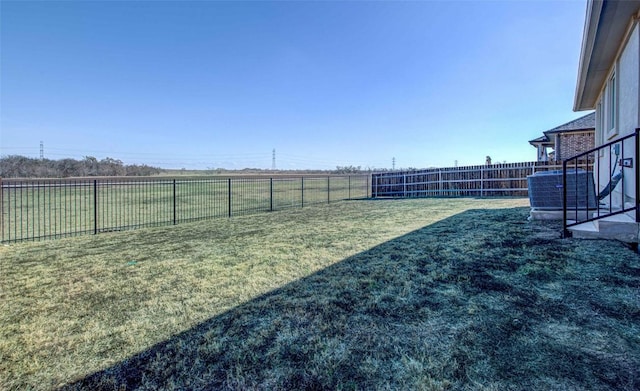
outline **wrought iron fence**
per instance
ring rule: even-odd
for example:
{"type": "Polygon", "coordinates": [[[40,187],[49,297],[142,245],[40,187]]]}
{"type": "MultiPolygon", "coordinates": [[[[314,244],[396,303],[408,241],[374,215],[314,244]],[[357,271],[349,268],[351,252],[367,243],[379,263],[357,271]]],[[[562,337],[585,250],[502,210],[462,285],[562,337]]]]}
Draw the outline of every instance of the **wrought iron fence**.
{"type": "Polygon", "coordinates": [[[370,180],[368,175],[343,176],[268,177],[262,176],[246,177],[132,178],[24,179],[0,179],[1,186],[0,201],[1,210],[0,237],[2,243],[46,239],[174,224],[184,222],[272,211],[349,199],[369,198],[370,180]]]}

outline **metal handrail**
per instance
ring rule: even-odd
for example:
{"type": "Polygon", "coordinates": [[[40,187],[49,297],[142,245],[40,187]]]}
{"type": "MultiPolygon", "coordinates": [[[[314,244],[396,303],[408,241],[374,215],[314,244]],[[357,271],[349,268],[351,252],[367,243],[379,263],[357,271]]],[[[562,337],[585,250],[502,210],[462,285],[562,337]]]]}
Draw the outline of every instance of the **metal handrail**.
{"type": "MultiPolygon", "coordinates": [[[[640,191],[640,128],[637,128],[633,133],[607,143],[576,155],[570,158],[563,160],[562,164],[563,168],[563,237],[571,237],[570,227],[584,223],[599,220],[608,217],[633,211],[635,210],[635,221],[640,224],[640,209],[638,197],[640,191]],[[628,208],[625,207],[624,183],[624,176],[621,183],[622,190],[621,210],[613,211],[611,204],[612,198],[612,194],[608,194],[609,200],[609,209],[608,213],[601,214],[599,200],[596,192],[597,211],[596,215],[582,220],[577,217],[580,210],[578,207],[578,182],[577,178],[578,160],[586,156],[589,159],[588,155],[595,153],[598,154],[605,149],[609,148],[609,161],[608,170],[612,168],[611,153],[612,147],[617,144],[620,144],[621,152],[616,158],[621,160],[625,158],[624,149],[624,141],[635,137],[635,150],[633,155],[635,162],[634,170],[635,180],[635,205],[628,208]],[[567,213],[569,209],[567,195],[567,175],[568,167],[570,162],[574,162],[573,167],[576,173],[575,189],[576,199],[574,208],[575,220],[573,223],[568,223],[567,213]]],[[[589,194],[587,188],[585,211],[588,217],[589,210],[589,194]]],[[[598,193],[599,191],[600,164],[597,164],[597,171],[598,193]]],[[[585,186],[589,186],[588,179],[585,186]]],[[[621,169],[624,168],[621,164],[621,169]]]]}

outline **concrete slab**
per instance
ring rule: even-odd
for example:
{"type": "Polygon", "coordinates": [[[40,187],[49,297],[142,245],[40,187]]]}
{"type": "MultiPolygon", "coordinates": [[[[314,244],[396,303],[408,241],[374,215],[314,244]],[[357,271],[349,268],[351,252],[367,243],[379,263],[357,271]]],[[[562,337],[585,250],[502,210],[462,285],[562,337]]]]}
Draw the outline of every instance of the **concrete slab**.
{"type": "MultiPolygon", "coordinates": [[[[533,208],[531,210],[529,220],[563,220],[563,210],[541,210],[533,208]]],[[[590,215],[592,211],[587,212],[586,209],[582,211],[578,211],[577,216],[577,220],[586,220],[590,215]]],[[[576,220],[576,215],[575,211],[567,211],[567,218],[570,220],[576,220]]]]}

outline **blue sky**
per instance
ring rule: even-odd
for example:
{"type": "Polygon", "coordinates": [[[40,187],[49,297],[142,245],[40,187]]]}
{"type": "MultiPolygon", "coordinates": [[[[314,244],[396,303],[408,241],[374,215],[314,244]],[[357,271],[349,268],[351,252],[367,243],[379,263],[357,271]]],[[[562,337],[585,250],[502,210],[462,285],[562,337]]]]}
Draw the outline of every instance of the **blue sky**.
{"type": "Polygon", "coordinates": [[[334,168],[339,164],[390,169],[395,156],[396,168],[484,164],[487,154],[496,162],[535,161],[535,149],[526,142],[547,130],[585,114],[572,111],[585,10],[585,1],[239,1],[103,1],[1,1],[0,6],[0,154],[38,157],[43,140],[45,158],[113,157],[127,163],[143,163],[166,168],[270,168],[275,148],[277,169],[334,168]]]}

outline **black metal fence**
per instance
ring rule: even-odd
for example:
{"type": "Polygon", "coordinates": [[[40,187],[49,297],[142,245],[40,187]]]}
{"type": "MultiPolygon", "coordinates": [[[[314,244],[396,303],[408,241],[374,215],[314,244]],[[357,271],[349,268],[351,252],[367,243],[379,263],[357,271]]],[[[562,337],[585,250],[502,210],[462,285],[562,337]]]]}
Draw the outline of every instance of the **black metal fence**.
{"type": "Polygon", "coordinates": [[[272,211],[349,199],[358,199],[370,197],[370,175],[339,176],[271,177],[260,176],[248,177],[135,178],[118,177],[65,179],[0,179],[1,188],[0,199],[1,215],[0,242],[6,243],[28,240],[37,240],[175,224],[191,221],[272,211]]]}
{"type": "Polygon", "coordinates": [[[516,163],[438,168],[410,171],[398,171],[372,174],[372,197],[377,198],[450,197],[465,197],[527,196],[528,192],[527,176],[539,171],[562,170],[562,165],[546,162],[522,162],[516,163]]]}

